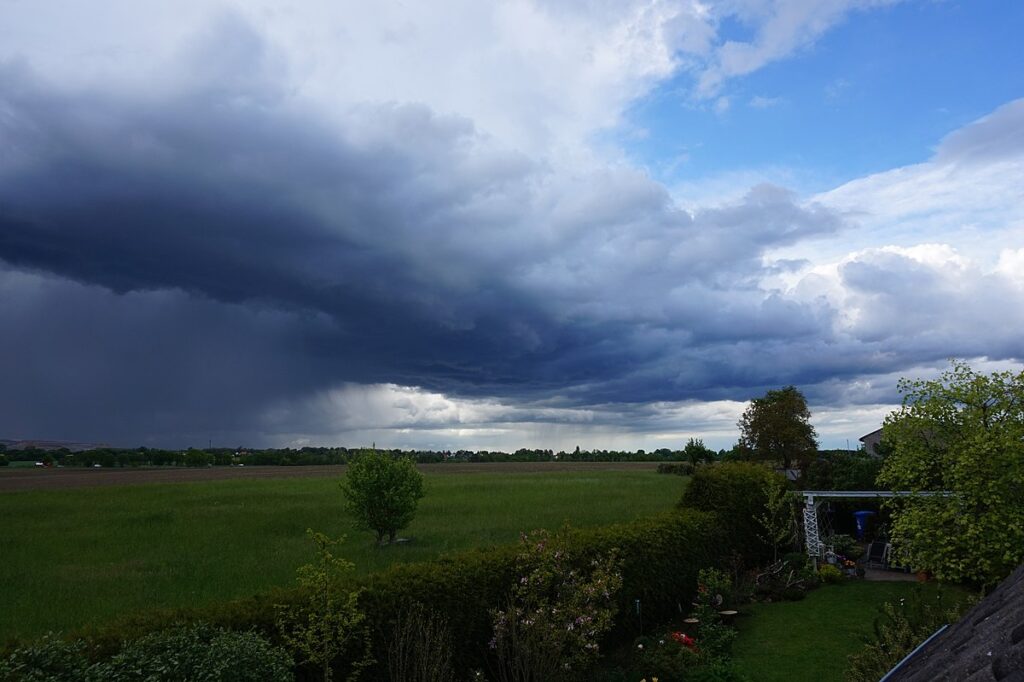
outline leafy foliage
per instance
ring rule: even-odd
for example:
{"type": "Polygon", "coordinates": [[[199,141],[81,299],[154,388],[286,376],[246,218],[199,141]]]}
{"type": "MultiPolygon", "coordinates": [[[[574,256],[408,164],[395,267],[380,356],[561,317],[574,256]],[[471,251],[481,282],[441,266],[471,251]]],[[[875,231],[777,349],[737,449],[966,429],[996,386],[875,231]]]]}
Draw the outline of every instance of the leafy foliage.
{"type": "Polygon", "coordinates": [[[786,483],[783,477],[756,463],[730,462],[699,468],[694,474],[679,505],[716,513],[732,546],[732,551],[744,554],[750,563],[757,564],[769,558],[775,550],[770,543],[765,541],[765,528],[758,519],[765,515],[769,490],[785,490],[786,483]]]}
{"type": "Polygon", "coordinates": [[[233,632],[201,623],[151,633],[139,639],[128,641],[120,652],[106,660],[90,664],[85,643],[80,640],[68,642],[50,636],[35,644],[16,650],[4,661],[0,661],[0,680],[7,682],[283,682],[294,679],[291,672],[292,660],[286,652],[254,632],[233,632]]]}
{"type": "Polygon", "coordinates": [[[716,452],[705,446],[703,439],[690,438],[683,449],[683,454],[694,468],[701,463],[710,463],[715,460],[716,452]]]}
{"type": "Polygon", "coordinates": [[[379,545],[385,538],[393,542],[397,531],[407,527],[414,516],[418,501],[423,495],[423,476],[417,470],[411,458],[396,458],[374,451],[366,451],[350,463],[341,487],[345,497],[347,510],[355,517],[357,527],[375,531],[379,545]]]}
{"type": "Polygon", "coordinates": [[[108,662],[98,664],[96,678],[113,682],[284,682],[292,679],[292,660],[285,651],[253,632],[233,632],[200,623],[151,634],[128,643],[122,651],[108,662]]]}
{"type": "Polygon", "coordinates": [[[758,538],[772,549],[773,561],[778,560],[779,550],[788,548],[795,542],[798,530],[796,518],[796,507],[798,500],[796,494],[790,491],[785,481],[779,477],[765,481],[765,506],[756,517],[759,528],[758,538]]]}
{"type": "Polygon", "coordinates": [[[884,604],[873,624],[874,638],[868,642],[863,650],[849,657],[850,666],[846,675],[847,682],[874,682],[882,677],[915,648],[943,625],[955,622],[973,604],[971,600],[952,603],[941,591],[927,599],[919,585],[910,598],[884,604]]]}
{"type": "Polygon", "coordinates": [[[810,421],[810,413],[804,395],[792,385],[778,390],[769,390],[764,397],[753,399],[738,423],[741,432],[740,439],[742,446],[750,452],[755,459],[777,462],[789,469],[794,462],[804,468],[817,454],[816,432],[810,421]]]}
{"type": "Polygon", "coordinates": [[[581,679],[599,657],[599,640],[612,627],[617,595],[622,585],[621,569],[614,552],[593,560],[583,569],[573,566],[567,553],[543,530],[523,537],[521,552],[517,559],[520,576],[513,586],[507,606],[494,612],[494,636],[490,644],[496,655],[495,673],[501,682],[540,682],[557,679],[581,679]]]}
{"type": "Polygon", "coordinates": [[[860,451],[849,452],[843,451],[827,451],[820,453],[807,469],[805,483],[806,489],[815,490],[876,490],[876,479],[881,469],[883,459],[860,451]]]}
{"type": "Polygon", "coordinates": [[[824,582],[830,584],[836,584],[843,581],[843,574],[841,570],[835,566],[830,564],[827,564],[820,567],[818,571],[819,578],[824,582]]]}
{"type": "Polygon", "coordinates": [[[15,650],[6,659],[0,659],[0,682],[89,682],[95,678],[90,671],[90,667],[86,654],[86,645],[80,640],[66,641],[54,635],[46,635],[38,641],[15,650]]]}
{"type": "Polygon", "coordinates": [[[323,534],[308,530],[307,532],[317,547],[317,563],[304,565],[298,569],[298,583],[308,595],[308,601],[279,607],[278,626],[285,644],[300,655],[301,661],[313,664],[320,670],[325,682],[333,680],[333,662],[344,654],[351,654],[361,640],[365,646],[362,657],[354,656],[352,679],[356,677],[361,669],[372,662],[369,652],[369,639],[363,624],[365,619],[358,606],[359,593],[355,591],[344,591],[338,584],[339,577],[353,568],[353,563],[334,556],[330,549],[341,541],[332,540],[323,534]]]}
{"type": "Polygon", "coordinates": [[[956,361],[938,380],[901,380],[899,386],[904,396],[902,408],[886,417],[882,439],[892,448],[879,476],[879,482],[891,488],[915,491],[950,491],[953,496],[897,498],[888,503],[893,515],[891,539],[898,554],[914,568],[930,571],[941,580],[994,584],[1010,573],[1024,558],[1024,456],[1024,373],[998,372],[988,375],[975,373],[968,365],[956,361]]]}
{"type": "Polygon", "coordinates": [[[701,660],[704,664],[728,660],[732,644],[736,636],[736,631],[723,623],[719,611],[727,602],[733,586],[727,575],[718,569],[706,568],[699,571],[696,606],[693,614],[699,621],[696,639],[701,660]]]}

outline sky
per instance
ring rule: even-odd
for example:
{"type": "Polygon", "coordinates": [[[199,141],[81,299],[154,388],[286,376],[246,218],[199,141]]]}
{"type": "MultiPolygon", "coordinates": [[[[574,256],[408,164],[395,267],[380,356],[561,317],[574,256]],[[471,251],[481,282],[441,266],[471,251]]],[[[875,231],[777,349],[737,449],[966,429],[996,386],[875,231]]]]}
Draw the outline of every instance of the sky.
{"type": "Polygon", "coordinates": [[[1024,367],[1024,4],[999,0],[645,0],[362,2],[0,0],[0,437],[94,441],[126,446],[367,446],[434,449],[679,449],[693,436],[716,448],[733,445],[742,409],[768,390],[794,384],[806,395],[822,447],[852,447],[899,403],[898,378],[935,378],[955,356],[984,372],[1024,367]]]}

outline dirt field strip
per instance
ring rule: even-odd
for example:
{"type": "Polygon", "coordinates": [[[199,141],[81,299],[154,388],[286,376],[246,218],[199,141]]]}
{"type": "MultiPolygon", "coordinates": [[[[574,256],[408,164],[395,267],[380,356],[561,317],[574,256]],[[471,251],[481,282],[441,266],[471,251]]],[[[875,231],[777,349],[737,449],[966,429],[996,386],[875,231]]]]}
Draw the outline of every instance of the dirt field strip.
{"type": "MultiPolygon", "coordinates": [[[[214,481],[236,479],[341,477],[347,468],[343,465],[321,465],[317,466],[266,466],[185,468],[0,468],[0,493],[28,490],[53,490],[103,486],[214,481]]],[[[656,469],[657,462],[538,462],[534,463],[443,463],[418,465],[419,470],[426,474],[521,473],[612,471],[643,471],[656,469]]]]}

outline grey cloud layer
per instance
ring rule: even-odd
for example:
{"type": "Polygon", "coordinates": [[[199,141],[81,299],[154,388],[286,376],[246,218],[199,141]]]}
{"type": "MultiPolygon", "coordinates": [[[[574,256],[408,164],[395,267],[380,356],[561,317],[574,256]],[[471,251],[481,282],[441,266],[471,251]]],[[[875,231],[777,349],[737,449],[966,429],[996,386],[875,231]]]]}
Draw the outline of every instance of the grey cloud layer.
{"type": "MultiPolygon", "coordinates": [[[[6,68],[0,75],[0,258],[0,310],[8,330],[0,336],[0,367],[8,389],[0,393],[0,430],[13,435],[113,439],[182,438],[209,432],[244,434],[317,429],[315,413],[265,419],[279,404],[297,404],[347,382],[418,386],[450,395],[493,396],[512,403],[558,398],[559,406],[624,405],[597,418],[618,424],[644,412],[625,405],[694,399],[746,399],[766,387],[797,382],[825,400],[835,395],[832,382],[983,348],[952,332],[939,343],[914,344],[870,325],[921,319],[912,330],[923,333],[938,310],[927,270],[866,256],[842,269],[844,283],[880,309],[852,333],[837,332],[838,309],[827,298],[767,289],[763,278],[800,265],[765,261],[769,250],[835,234],[846,226],[839,214],[772,186],[758,186],[739,203],[688,213],[676,208],[664,188],[631,169],[566,165],[509,151],[461,118],[440,116],[419,105],[362,105],[336,114],[330,123],[297,105],[260,79],[154,98],[59,92],[42,87],[24,70],[6,68]]],[[[1024,355],[1009,337],[997,350],[1007,356],[1024,355]]]]}

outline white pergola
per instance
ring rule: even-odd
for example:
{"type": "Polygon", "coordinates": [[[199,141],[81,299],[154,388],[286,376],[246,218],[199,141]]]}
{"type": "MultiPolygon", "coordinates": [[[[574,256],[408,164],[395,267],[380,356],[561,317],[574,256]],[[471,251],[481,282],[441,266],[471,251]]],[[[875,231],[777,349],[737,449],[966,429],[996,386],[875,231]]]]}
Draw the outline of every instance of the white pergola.
{"type": "Polygon", "coordinates": [[[804,498],[805,503],[803,512],[805,541],[807,554],[816,562],[823,557],[825,547],[820,540],[817,509],[823,500],[833,498],[845,499],[906,497],[913,496],[923,497],[938,496],[949,496],[953,493],[946,491],[882,491],[862,490],[858,491],[812,490],[798,491],[804,498]]]}

